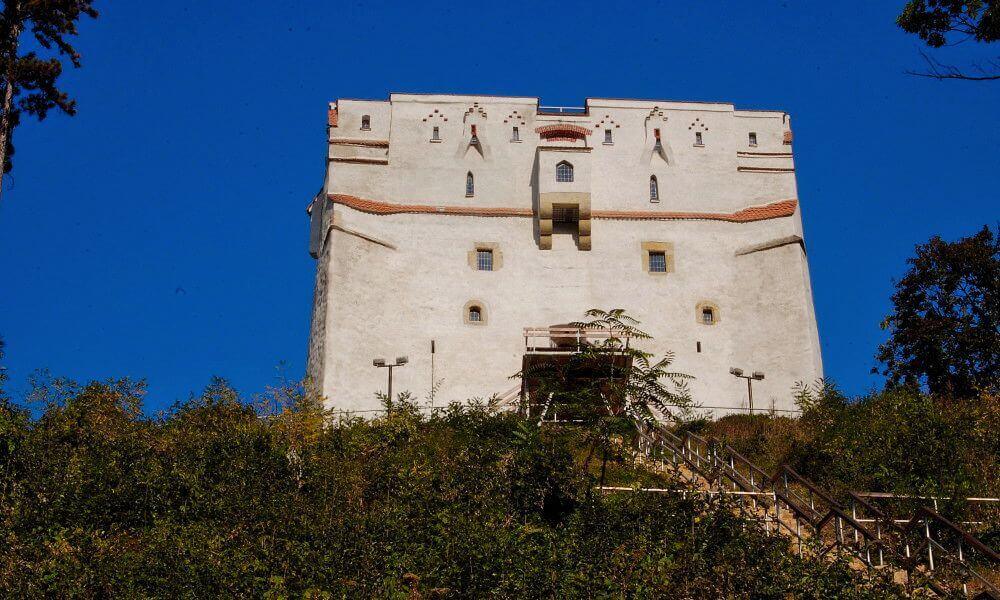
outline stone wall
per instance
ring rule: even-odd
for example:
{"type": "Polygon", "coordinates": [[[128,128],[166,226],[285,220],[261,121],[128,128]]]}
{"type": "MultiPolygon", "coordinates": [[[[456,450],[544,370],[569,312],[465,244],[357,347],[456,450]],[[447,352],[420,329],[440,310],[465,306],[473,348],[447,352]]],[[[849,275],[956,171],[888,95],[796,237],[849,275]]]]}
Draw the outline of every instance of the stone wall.
{"type": "Polygon", "coordinates": [[[675,353],[677,369],[697,376],[690,386],[697,400],[711,406],[739,406],[746,401],[745,383],[729,375],[731,365],[765,372],[767,379],[755,384],[755,406],[791,408],[790,386],[823,375],[798,206],[791,149],[785,141],[791,125],[785,112],[736,110],[729,104],[590,99],[585,115],[540,114],[536,99],[393,94],[389,102],[341,100],[336,103],[336,127],[331,127],[326,196],[314,201],[312,216],[324,220],[308,371],[333,407],[344,410],[376,410],[375,392],[385,388],[385,370],[371,367],[372,358],[409,355],[410,363],[394,372],[394,388],[426,397],[431,386],[430,345],[435,339],[436,404],[502,393],[517,383],[507,378],[520,369],[524,327],[552,325],[580,319],[588,308],[626,308],[654,336],[649,351],[675,353]],[[552,205],[578,204],[582,221],[573,228],[555,228],[546,241],[546,210],[552,205]],[[502,268],[488,273],[469,268],[470,253],[484,243],[502,253],[502,268]],[[646,256],[650,248],[669,248],[670,273],[649,273],[646,256]],[[574,164],[574,182],[556,182],[555,165],[564,159],[574,164]],[[470,302],[485,310],[485,323],[468,323],[470,302]],[[713,306],[718,318],[709,326],[698,318],[702,306],[713,306]],[[475,194],[466,196],[466,174],[475,176],[475,194]],[[649,177],[657,177],[658,199],[650,199],[649,177]],[[365,114],[371,129],[360,128],[365,114]]]}

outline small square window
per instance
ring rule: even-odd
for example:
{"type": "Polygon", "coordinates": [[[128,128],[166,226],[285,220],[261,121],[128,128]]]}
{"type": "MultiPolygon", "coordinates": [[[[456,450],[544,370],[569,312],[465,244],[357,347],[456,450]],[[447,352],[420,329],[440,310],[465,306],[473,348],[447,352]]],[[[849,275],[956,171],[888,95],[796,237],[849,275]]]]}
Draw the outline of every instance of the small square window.
{"type": "Polygon", "coordinates": [[[753,147],[757,146],[757,134],[754,132],[750,132],[748,136],[748,140],[749,146],[753,147]]]}
{"type": "Polygon", "coordinates": [[[493,271],[493,251],[489,249],[477,249],[477,269],[481,271],[493,271]]]}
{"type": "Polygon", "coordinates": [[[468,318],[470,322],[482,322],[482,317],[481,310],[478,306],[474,306],[469,309],[468,318]]]}
{"type": "Polygon", "coordinates": [[[369,130],[371,129],[370,124],[370,116],[368,115],[364,115],[362,116],[361,125],[361,130],[369,130]]]}
{"type": "Polygon", "coordinates": [[[653,251],[649,253],[649,271],[654,272],[663,273],[667,272],[666,256],[664,251],[653,251]]]}
{"type": "Polygon", "coordinates": [[[714,311],[710,308],[704,308],[702,311],[702,322],[707,325],[710,325],[714,323],[714,311]]]}

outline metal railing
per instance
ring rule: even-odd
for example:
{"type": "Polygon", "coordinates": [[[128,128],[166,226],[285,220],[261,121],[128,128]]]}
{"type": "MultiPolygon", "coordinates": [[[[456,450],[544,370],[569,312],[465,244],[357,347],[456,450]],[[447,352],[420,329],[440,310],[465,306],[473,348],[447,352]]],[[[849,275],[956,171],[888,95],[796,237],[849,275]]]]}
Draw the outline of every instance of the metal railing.
{"type": "Polygon", "coordinates": [[[588,111],[587,107],[554,106],[543,106],[539,105],[536,110],[540,114],[556,114],[579,115],[586,115],[588,111]]]}
{"type": "Polygon", "coordinates": [[[580,351],[594,342],[600,340],[618,339],[628,343],[632,336],[626,333],[617,332],[606,329],[588,329],[566,326],[555,326],[553,327],[528,327],[523,330],[526,350],[533,352],[571,353],[580,351]]]}
{"type": "Polygon", "coordinates": [[[793,538],[801,555],[807,548],[819,556],[845,551],[869,568],[895,568],[906,572],[909,583],[920,581],[942,596],[960,588],[965,595],[988,592],[1000,597],[1000,590],[984,568],[1000,566],[1000,555],[956,524],[926,506],[920,507],[911,518],[901,523],[868,501],[874,493],[850,493],[850,507],[842,505],[786,464],[770,475],[724,442],[705,438],[691,432],[676,434],[660,423],[652,424],[637,421],[639,454],[683,474],[690,482],[707,484],[713,493],[732,496],[742,515],[761,523],[766,531],[780,532],[793,538]]]}

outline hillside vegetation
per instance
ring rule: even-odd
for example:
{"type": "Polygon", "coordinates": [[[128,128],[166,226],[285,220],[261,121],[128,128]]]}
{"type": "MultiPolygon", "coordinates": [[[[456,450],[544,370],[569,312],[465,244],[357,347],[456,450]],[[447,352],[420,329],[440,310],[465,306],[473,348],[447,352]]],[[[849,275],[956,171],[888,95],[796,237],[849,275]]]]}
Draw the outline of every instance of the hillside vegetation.
{"type": "MultiPolygon", "coordinates": [[[[977,536],[994,547],[1000,546],[1000,506],[993,504],[970,506],[959,499],[971,497],[997,497],[1000,493],[1000,399],[986,394],[971,400],[954,400],[928,395],[913,387],[900,386],[853,399],[847,398],[830,384],[800,389],[797,395],[803,416],[795,419],[769,415],[731,415],[715,421],[694,422],[686,426],[726,442],[770,473],[784,463],[841,499],[847,490],[885,492],[903,495],[950,498],[938,503],[939,511],[959,522],[972,513],[982,522],[976,529],[977,536]]],[[[930,500],[894,503],[892,508],[907,517],[918,504],[931,505],[930,500]]]]}
{"type": "MultiPolygon", "coordinates": [[[[324,426],[324,414],[298,394],[276,394],[274,402],[248,407],[220,380],[199,396],[153,419],[141,412],[141,385],[120,381],[43,390],[41,407],[33,412],[0,400],[0,597],[320,598],[559,598],[574,597],[657,598],[896,598],[896,589],[886,582],[862,579],[843,564],[796,558],[785,539],[768,536],[734,517],[727,506],[672,494],[595,492],[596,474],[582,467],[579,431],[536,426],[509,415],[494,416],[476,408],[451,408],[424,418],[404,402],[389,416],[375,421],[343,421],[324,426]]],[[[621,464],[608,471],[609,483],[677,484],[621,464]]]]}

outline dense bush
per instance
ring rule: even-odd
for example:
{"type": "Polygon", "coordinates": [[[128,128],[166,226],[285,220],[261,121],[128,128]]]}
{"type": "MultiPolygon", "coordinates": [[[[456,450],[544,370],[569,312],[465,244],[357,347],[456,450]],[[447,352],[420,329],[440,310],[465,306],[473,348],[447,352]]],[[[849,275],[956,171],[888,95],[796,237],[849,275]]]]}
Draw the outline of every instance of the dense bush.
{"type": "MultiPolygon", "coordinates": [[[[808,479],[845,501],[847,491],[891,492],[899,495],[946,498],[935,503],[940,512],[956,521],[976,521],[966,526],[991,545],[1000,544],[1000,511],[995,504],[963,502],[968,497],[996,497],[1000,492],[1000,399],[986,395],[976,400],[956,401],[924,394],[914,387],[900,386],[854,399],[845,398],[833,385],[824,384],[801,388],[796,396],[804,414],[798,420],[768,415],[732,415],[713,422],[692,424],[703,433],[722,439],[769,472],[787,463],[808,479]]],[[[909,517],[919,505],[933,505],[933,501],[915,498],[876,502],[899,517],[909,517]]]]}
{"type": "MultiPolygon", "coordinates": [[[[140,386],[123,381],[47,392],[44,405],[33,413],[0,399],[0,595],[4,597],[268,597],[501,597],[881,598],[896,596],[887,582],[862,580],[843,564],[798,559],[788,548],[787,539],[771,537],[737,519],[727,507],[668,494],[595,492],[593,474],[581,469],[579,434],[570,429],[539,428],[511,416],[493,416],[476,409],[451,409],[423,418],[403,402],[388,417],[372,421],[330,422],[316,406],[294,394],[267,408],[246,406],[223,382],[215,382],[201,395],[153,419],[143,415],[140,386]]],[[[611,475],[620,478],[631,472],[621,467],[611,475]]]]}

